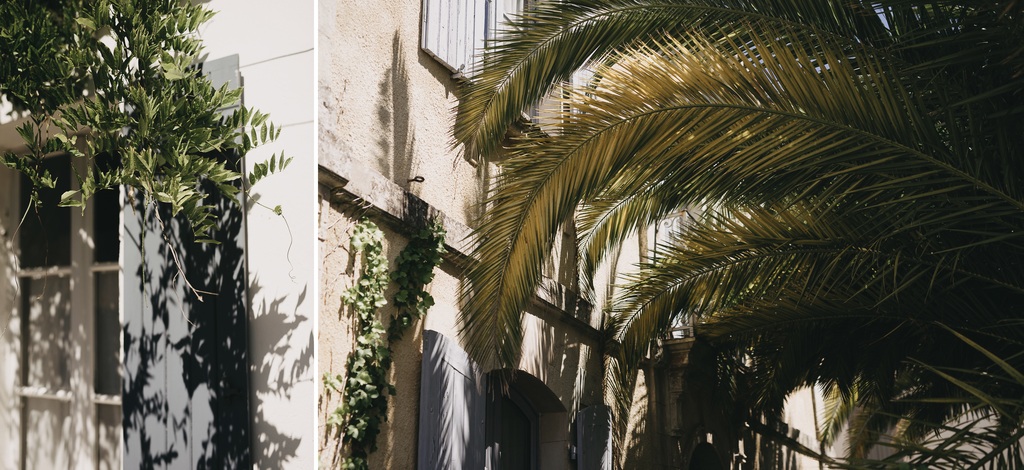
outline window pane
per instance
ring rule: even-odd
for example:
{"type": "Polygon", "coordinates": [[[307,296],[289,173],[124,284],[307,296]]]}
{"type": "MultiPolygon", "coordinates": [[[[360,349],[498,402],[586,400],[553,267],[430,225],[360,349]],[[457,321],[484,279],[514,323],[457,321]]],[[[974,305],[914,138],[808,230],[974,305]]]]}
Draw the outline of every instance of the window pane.
{"type": "Polygon", "coordinates": [[[37,279],[23,278],[22,283],[22,307],[23,355],[26,359],[26,366],[22,371],[22,384],[31,387],[43,387],[53,390],[63,390],[68,388],[69,380],[68,366],[70,331],[70,302],[71,284],[68,276],[50,276],[37,279]]]}
{"type": "Polygon", "coordinates": [[[118,271],[108,271],[94,273],[96,310],[95,314],[95,392],[99,394],[120,395],[121,391],[121,379],[119,371],[120,357],[120,325],[118,316],[119,296],[118,271]]]}
{"type": "Polygon", "coordinates": [[[122,439],[121,424],[121,405],[97,405],[97,427],[98,433],[97,440],[98,470],[121,470],[121,445],[122,439]]]}
{"type": "Polygon", "coordinates": [[[118,261],[119,251],[119,231],[120,227],[119,210],[119,191],[111,189],[96,193],[92,202],[94,208],[93,217],[93,227],[95,246],[94,259],[97,263],[118,261]]]}
{"type": "MultiPolygon", "coordinates": [[[[70,208],[57,206],[63,193],[69,190],[71,177],[68,155],[45,158],[43,165],[57,181],[54,189],[40,189],[39,194],[42,204],[37,208],[30,209],[19,231],[21,255],[19,264],[24,268],[46,266],[70,266],[71,223],[70,216],[70,208]]],[[[26,176],[21,177],[21,202],[20,206],[22,213],[29,207],[32,185],[26,176]]]]}
{"type": "Polygon", "coordinates": [[[29,469],[47,469],[70,468],[69,456],[65,436],[70,437],[70,430],[71,420],[69,416],[70,404],[66,401],[38,398],[25,398],[25,418],[22,437],[24,468],[29,469]]]}

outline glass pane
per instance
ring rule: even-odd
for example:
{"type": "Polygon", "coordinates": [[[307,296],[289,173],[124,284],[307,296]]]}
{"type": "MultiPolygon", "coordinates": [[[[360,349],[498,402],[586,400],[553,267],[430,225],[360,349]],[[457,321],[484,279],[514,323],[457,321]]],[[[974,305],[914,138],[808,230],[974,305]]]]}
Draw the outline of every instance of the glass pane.
{"type": "MultiPolygon", "coordinates": [[[[46,266],[65,266],[70,265],[71,224],[70,209],[57,207],[62,194],[70,189],[71,174],[68,155],[45,158],[42,166],[56,179],[56,186],[52,189],[40,189],[39,194],[42,204],[36,209],[30,209],[19,231],[21,255],[20,259],[22,268],[46,266]]],[[[26,176],[21,177],[21,202],[20,206],[22,213],[29,207],[31,192],[31,184],[26,176]]]]}
{"type": "Polygon", "coordinates": [[[95,392],[99,394],[120,395],[121,391],[121,379],[119,371],[120,357],[120,325],[118,316],[119,296],[118,271],[109,271],[94,273],[96,310],[95,314],[95,392]]]}
{"type": "Polygon", "coordinates": [[[118,262],[119,248],[119,232],[120,226],[119,211],[119,191],[111,189],[96,193],[92,202],[94,208],[93,217],[93,226],[95,246],[94,261],[98,263],[105,262],[118,262]]]}
{"type": "Polygon", "coordinates": [[[70,404],[65,401],[37,398],[25,398],[25,418],[23,432],[24,469],[47,469],[70,468],[69,449],[64,437],[71,437],[70,404]]]}
{"type": "Polygon", "coordinates": [[[121,405],[97,405],[97,453],[98,459],[97,470],[121,470],[121,444],[122,440],[121,423],[121,405]]]}
{"type": "Polygon", "coordinates": [[[37,279],[22,278],[22,307],[23,355],[26,359],[26,367],[22,369],[22,385],[33,387],[44,387],[51,390],[68,389],[69,379],[68,359],[70,350],[70,302],[71,284],[68,276],[49,276],[37,279]]]}

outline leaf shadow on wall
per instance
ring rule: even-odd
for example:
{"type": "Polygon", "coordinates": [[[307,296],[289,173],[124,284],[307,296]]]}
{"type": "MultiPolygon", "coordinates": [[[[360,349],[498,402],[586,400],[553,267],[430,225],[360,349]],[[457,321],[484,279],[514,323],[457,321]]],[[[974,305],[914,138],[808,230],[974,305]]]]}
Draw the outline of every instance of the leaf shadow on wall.
{"type": "MultiPolygon", "coordinates": [[[[261,406],[250,407],[250,371],[243,215],[237,203],[220,198],[212,201],[221,217],[213,236],[220,244],[195,244],[186,220],[170,216],[166,208],[147,209],[137,200],[125,214],[125,298],[123,406],[124,468],[239,468],[252,466],[253,459],[282,462],[294,455],[299,439],[280,435],[271,437],[279,444],[272,451],[266,446],[259,447],[265,455],[253,455],[252,422],[259,423],[265,435],[268,424],[259,416],[261,406]],[[201,299],[188,290],[182,277],[201,293],[201,299]],[[250,409],[258,414],[250,419],[250,409]]],[[[262,356],[254,369],[256,380],[264,380],[269,358],[262,356]]],[[[304,369],[309,367],[311,352],[305,351],[304,369]]]]}
{"type": "Polygon", "coordinates": [[[408,190],[413,168],[413,156],[416,144],[416,137],[411,115],[409,78],[404,55],[401,49],[400,32],[395,32],[392,42],[392,64],[385,72],[384,77],[378,85],[379,99],[377,109],[377,118],[381,131],[377,144],[379,149],[378,162],[382,172],[398,185],[408,190]]]}
{"type": "MultiPolygon", "coordinates": [[[[272,425],[266,417],[268,409],[267,396],[286,397],[291,395],[299,383],[311,381],[314,345],[312,332],[308,333],[306,343],[295,359],[290,345],[297,343],[293,339],[310,318],[295,313],[306,301],[308,289],[304,288],[298,296],[293,309],[285,308],[287,298],[279,298],[268,301],[264,300],[257,306],[253,306],[254,315],[251,326],[254,331],[263,332],[250,349],[252,357],[251,382],[255,388],[250,392],[253,414],[253,445],[256,450],[255,463],[261,468],[287,468],[288,462],[297,456],[302,437],[290,435],[272,425]]],[[[258,278],[254,278],[249,287],[250,299],[256,298],[262,289],[258,278]]]]}

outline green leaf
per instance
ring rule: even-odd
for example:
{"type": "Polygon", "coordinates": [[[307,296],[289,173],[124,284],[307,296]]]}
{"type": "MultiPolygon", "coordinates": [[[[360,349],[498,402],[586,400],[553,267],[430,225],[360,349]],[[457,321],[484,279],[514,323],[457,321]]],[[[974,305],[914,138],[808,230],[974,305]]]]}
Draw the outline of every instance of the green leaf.
{"type": "Polygon", "coordinates": [[[172,81],[179,80],[185,78],[185,74],[180,67],[176,64],[172,62],[162,62],[160,65],[164,71],[164,75],[167,79],[172,81]]]}
{"type": "Polygon", "coordinates": [[[90,31],[94,31],[96,28],[96,24],[92,19],[88,18],[80,17],[75,20],[79,25],[83,26],[86,30],[90,31]]]}
{"type": "Polygon", "coordinates": [[[59,206],[66,207],[84,207],[84,202],[80,199],[74,198],[81,192],[77,190],[71,190],[62,193],[60,199],[59,206]]]}

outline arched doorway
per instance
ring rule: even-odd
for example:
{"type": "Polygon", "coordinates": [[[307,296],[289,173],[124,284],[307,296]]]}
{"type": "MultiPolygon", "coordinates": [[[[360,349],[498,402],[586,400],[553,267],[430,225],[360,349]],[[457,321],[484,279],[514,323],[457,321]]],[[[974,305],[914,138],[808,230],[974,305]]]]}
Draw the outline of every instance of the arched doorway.
{"type": "Polygon", "coordinates": [[[690,457],[689,470],[723,470],[723,467],[715,449],[711,444],[705,443],[700,443],[694,450],[690,457]]]}
{"type": "Polygon", "coordinates": [[[546,447],[564,448],[567,443],[565,433],[566,411],[558,398],[543,382],[526,372],[502,370],[491,372],[487,380],[491,385],[488,395],[487,424],[487,460],[490,468],[497,470],[542,470],[546,468],[559,468],[559,462],[545,462],[542,456],[553,454],[544,451],[546,447]]]}
{"type": "Polygon", "coordinates": [[[488,448],[492,468],[503,470],[534,470],[538,469],[539,423],[540,415],[530,402],[515,388],[511,388],[505,393],[495,393],[491,395],[487,414],[488,448]]]}

